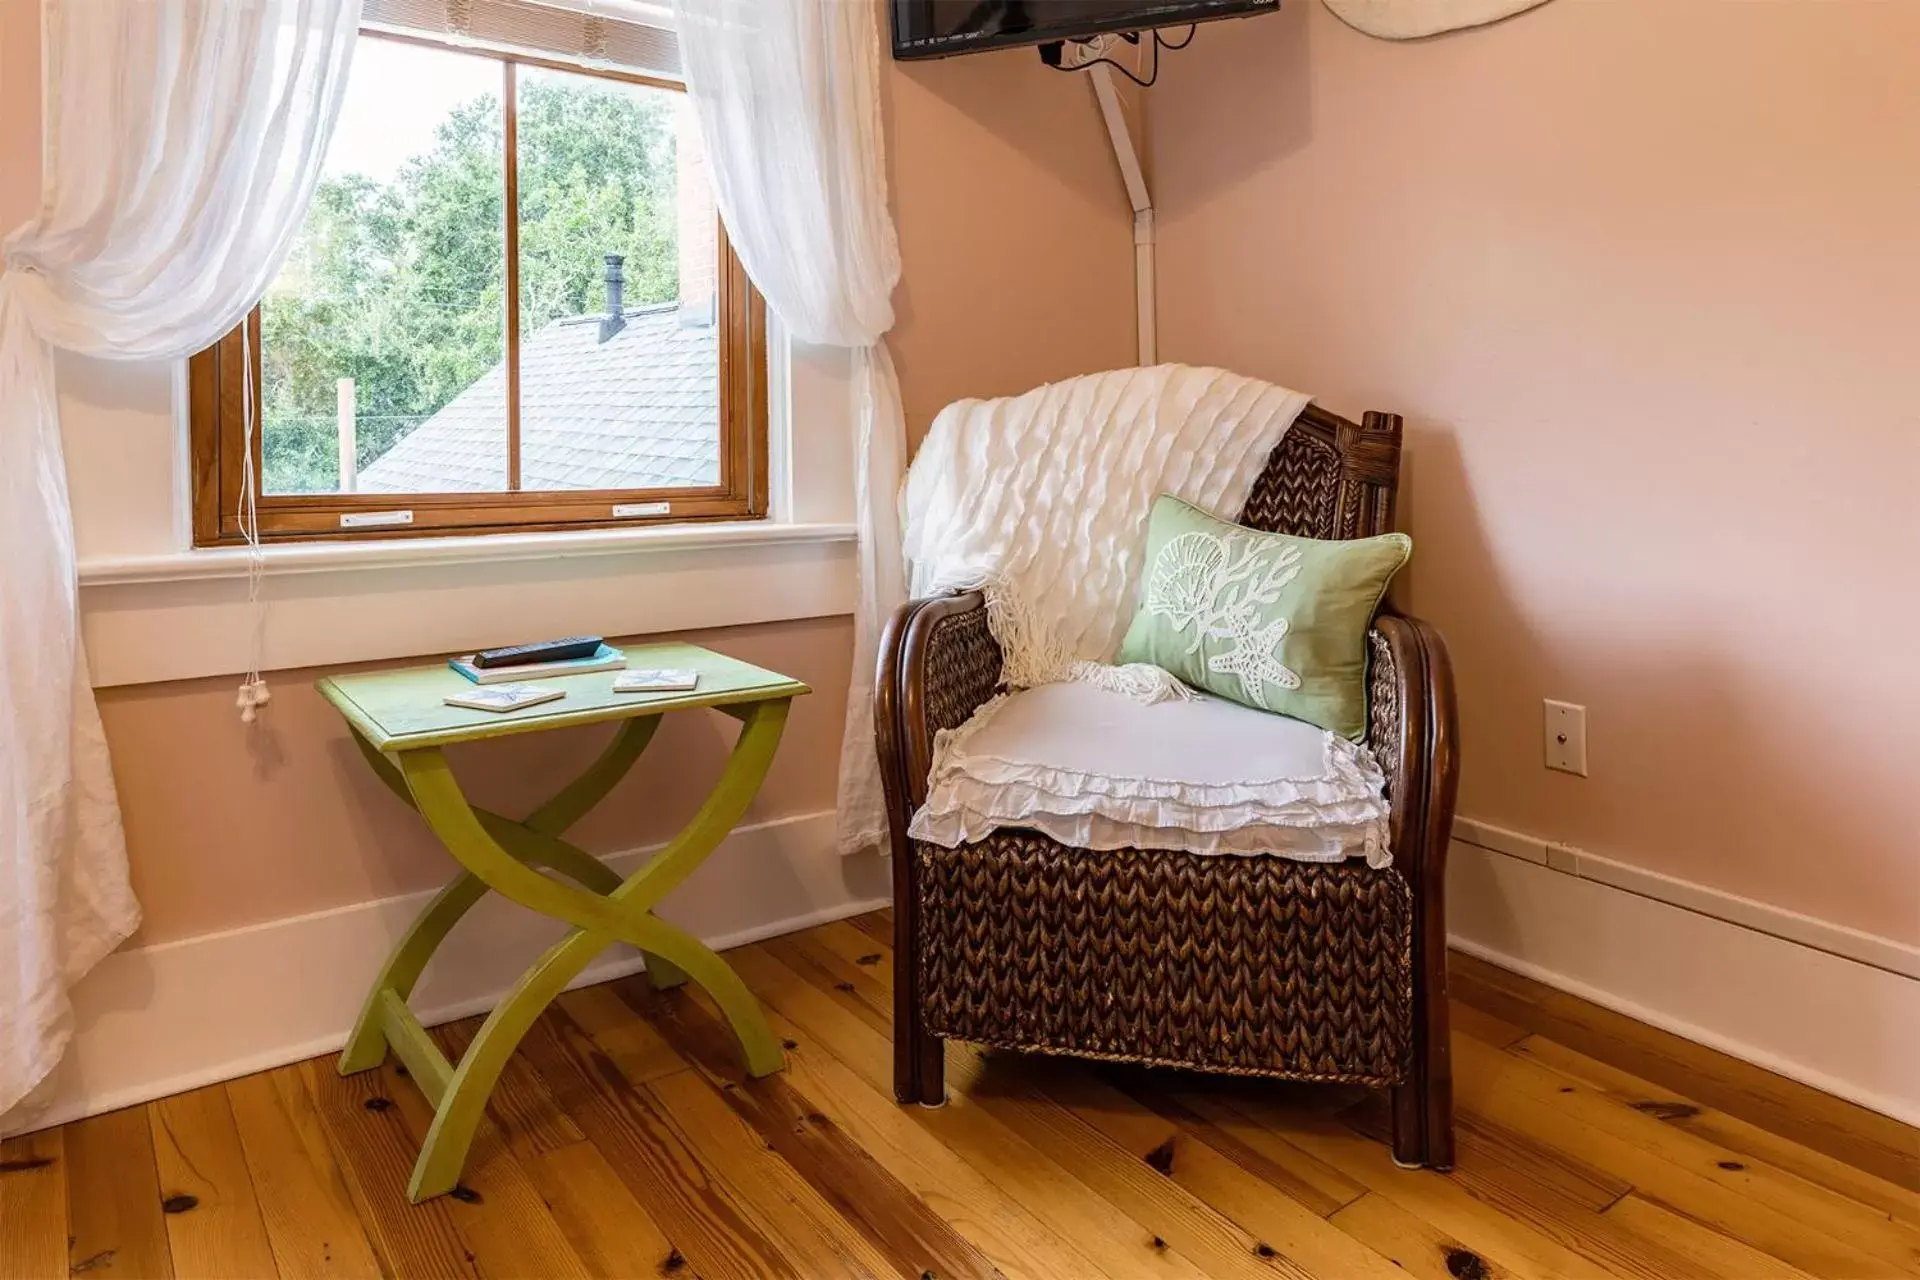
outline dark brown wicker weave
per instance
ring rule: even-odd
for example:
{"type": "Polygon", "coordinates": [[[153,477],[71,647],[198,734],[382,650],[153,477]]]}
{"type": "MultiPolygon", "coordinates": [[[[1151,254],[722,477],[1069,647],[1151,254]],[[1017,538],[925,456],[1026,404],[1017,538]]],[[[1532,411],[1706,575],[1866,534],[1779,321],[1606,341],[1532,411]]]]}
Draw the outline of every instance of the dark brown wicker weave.
{"type": "MultiPolygon", "coordinates": [[[[999,687],[1001,660],[978,592],[909,602],[894,615],[882,643],[876,694],[877,731],[892,834],[896,924],[895,1094],[903,1103],[944,1099],[943,1039],[960,1039],[1002,1047],[1296,1080],[1358,1083],[1391,1089],[1395,1155],[1402,1163],[1451,1168],[1453,1145],[1445,972],[1443,873],[1458,769],[1451,664],[1438,632],[1415,619],[1383,611],[1370,636],[1370,743],[1389,781],[1393,866],[1308,864],[1273,856],[1206,856],[1164,851],[1096,852],[1065,846],[1032,831],[1008,831],[950,850],[908,839],[907,821],[925,797],[934,732],[962,724],[999,687]]],[[[1310,406],[1271,456],[1240,518],[1245,525],[1321,538],[1366,537],[1391,528],[1402,426],[1398,416],[1369,413],[1361,426],[1310,406]]]]}

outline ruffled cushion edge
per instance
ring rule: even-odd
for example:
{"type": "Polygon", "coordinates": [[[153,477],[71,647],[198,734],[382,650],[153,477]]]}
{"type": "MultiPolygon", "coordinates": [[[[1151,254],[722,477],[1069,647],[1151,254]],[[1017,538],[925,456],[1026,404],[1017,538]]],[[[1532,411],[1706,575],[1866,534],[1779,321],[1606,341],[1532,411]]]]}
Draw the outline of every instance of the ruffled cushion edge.
{"type": "Polygon", "coordinates": [[[972,742],[1013,695],[1001,693],[983,704],[970,719],[956,729],[936,732],[931,785],[953,776],[972,776],[984,781],[1024,781],[1057,795],[1077,795],[1089,792],[1173,800],[1209,806],[1216,804],[1266,803],[1276,809],[1295,804],[1331,804],[1382,796],[1386,780],[1367,746],[1323,730],[1321,772],[1311,775],[1281,775],[1205,784],[1183,780],[1142,777],[1119,778],[972,751],[972,742]]]}
{"type": "Polygon", "coordinates": [[[1384,776],[1366,746],[1329,732],[1324,739],[1323,774],[1318,777],[1278,777],[1209,785],[1150,778],[1115,778],[970,752],[966,746],[1014,695],[1004,692],[987,701],[961,727],[937,732],[928,800],[910,820],[909,835],[947,848],[980,839],[997,830],[1026,827],[1073,846],[1106,851],[1133,848],[1247,856],[1269,854],[1309,862],[1336,862],[1360,852],[1374,869],[1390,865],[1384,776]],[[1157,822],[1138,822],[1138,805],[1151,804],[1157,822]],[[1301,837],[1313,832],[1315,849],[1301,837]]]}
{"type": "Polygon", "coordinates": [[[1392,863],[1385,819],[1360,823],[1294,827],[1253,825],[1223,831],[1199,832],[1176,828],[1150,827],[1113,819],[1097,813],[1070,815],[1033,812],[1017,821],[963,807],[935,815],[921,809],[909,827],[911,837],[946,848],[977,841],[1003,830],[1029,829],[1069,846],[1099,851],[1164,850],[1207,856],[1275,856],[1301,862],[1338,863],[1358,854],[1372,869],[1382,869],[1392,863]]]}
{"type": "Polygon", "coordinates": [[[1018,777],[996,780],[962,776],[945,780],[920,811],[936,814],[963,809],[1017,824],[1036,811],[1072,817],[1091,813],[1133,826],[1217,833],[1247,826],[1270,826],[1304,829],[1333,825],[1352,825],[1385,818],[1389,808],[1380,798],[1274,807],[1257,800],[1215,805],[1186,805],[1176,801],[1092,793],[1065,796],[1018,777]]]}

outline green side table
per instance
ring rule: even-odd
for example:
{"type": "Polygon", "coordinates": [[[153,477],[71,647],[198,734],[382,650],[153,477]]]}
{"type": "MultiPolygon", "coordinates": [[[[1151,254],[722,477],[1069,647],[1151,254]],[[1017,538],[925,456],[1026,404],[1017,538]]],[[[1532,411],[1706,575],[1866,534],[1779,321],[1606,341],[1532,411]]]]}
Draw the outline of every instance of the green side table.
{"type": "Polygon", "coordinates": [[[618,941],[642,950],[652,982],[666,988],[693,979],[713,997],[739,1038],[750,1074],[764,1077],[784,1066],[784,1055],[758,1004],[738,975],[711,948],[652,914],[655,906],[708,856],[739,821],[765,778],[794,697],[811,691],[799,681],[687,644],[628,647],[630,667],[694,668],[700,676],[696,691],[641,694],[612,692],[613,671],[529,681],[567,690],[565,698],[502,714],[444,705],[444,696],[476,687],[443,664],[322,678],[316,688],[346,717],[362,753],[386,786],[417,811],[466,871],[439,893],[397,944],[374,984],[338,1065],[343,1075],[375,1068],[391,1048],[437,1111],[413,1172],[409,1193],[415,1203],[454,1188],[488,1099],[506,1061],[538,1016],[597,955],[618,941]],[[711,707],[741,720],[743,728],[718,782],[691,822],[655,857],[627,880],[561,836],[609,793],[642,753],[666,712],[711,707]],[[406,1003],[427,962],[458,921],[489,889],[572,928],[532,964],[486,1021],[457,1065],[442,1054],[406,1003]],[[620,722],[614,740],[586,771],[519,822],[473,806],[463,794],[441,751],[447,745],[603,722],[620,722]],[[543,866],[578,884],[563,883],[540,873],[543,866]]]}

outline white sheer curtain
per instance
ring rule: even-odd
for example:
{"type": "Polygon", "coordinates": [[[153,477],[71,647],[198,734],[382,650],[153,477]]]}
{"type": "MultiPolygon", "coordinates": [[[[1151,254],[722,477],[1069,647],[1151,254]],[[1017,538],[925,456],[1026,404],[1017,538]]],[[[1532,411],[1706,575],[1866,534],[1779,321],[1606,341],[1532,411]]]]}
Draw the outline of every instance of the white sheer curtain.
{"type": "Polygon", "coordinates": [[[45,0],[45,142],[39,215],[6,238],[0,286],[0,1113],[11,1109],[54,1067],[72,1034],[68,988],[138,926],[114,786],[78,630],[76,564],[54,381],[54,349],[128,360],[182,359],[230,331],[261,297],[289,249],[319,175],[359,20],[360,0],[45,0]]]}
{"type": "Polygon", "coordinates": [[[898,383],[883,337],[893,324],[891,297],[901,266],[888,204],[879,92],[878,0],[674,0],[682,61],[712,167],[716,198],[731,241],[748,274],[793,336],[805,342],[851,348],[858,404],[855,463],[861,587],[851,692],[840,760],[839,839],[844,854],[884,842],[885,826],[873,732],[872,694],[877,636],[889,613],[905,597],[897,502],[906,451],[898,383]]]}

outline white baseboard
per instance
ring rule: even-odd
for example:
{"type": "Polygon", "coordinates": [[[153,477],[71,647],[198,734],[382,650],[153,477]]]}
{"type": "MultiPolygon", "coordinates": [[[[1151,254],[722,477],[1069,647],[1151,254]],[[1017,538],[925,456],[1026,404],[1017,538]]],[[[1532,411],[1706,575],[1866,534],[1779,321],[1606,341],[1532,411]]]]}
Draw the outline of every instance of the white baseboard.
{"type": "Polygon", "coordinates": [[[1454,839],[1689,910],[1911,978],[1920,979],[1920,947],[1604,857],[1569,844],[1550,841],[1468,818],[1455,819],[1454,839]]]}
{"type": "MultiPolygon", "coordinates": [[[[340,1049],[386,953],[432,896],[423,892],[113,954],[75,989],[76,1033],[65,1061],[39,1092],[33,1115],[10,1113],[0,1131],[24,1133],[340,1049]]],[[[828,810],[739,828],[661,906],[660,915],[720,950],[873,909],[891,901],[887,865],[876,853],[843,860],[834,847],[834,814],[828,810]]],[[[429,1026],[489,1009],[531,961],[561,933],[558,924],[492,895],[468,914],[425,973],[411,1003],[429,1026]]],[[[575,985],[604,981],[641,968],[639,953],[617,945],[584,971],[575,985]]],[[[625,876],[652,854],[651,848],[607,859],[625,876]]]]}
{"type": "MultiPolygon", "coordinates": [[[[1914,1125],[1920,1116],[1920,959],[1914,948],[1465,819],[1450,852],[1449,941],[1470,954],[1914,1125]]],[[[0,1133],[25,1132],[338,1050],[387,951],[431,895],[413,894],[114,954],[77,988],[74,1044],[31,1115],[10,1113],[0,1133]]],[[[661,914],[720,950],[883,906],[890,900],[886,863],[876,855],[841,860],[834,847],[831,811],[742,827],[663,906],[661,914]]],[[[430,1025],[487,1009],[558,932],[557,925],[493,897],[474,910],[428,969],[412,1003],[430,1025]]],[[[580,985],[638,970],[638,954],[616,946],[580,976],[580,985]]],[[[625,875],[653,851],[645,849],[608,859],[625,875]]]]}
{"type": "MultiPolygon", "coordinates": [[[[1904,944],[1879,938],[1868,951],[1880,964],[1840,955],[1832,944],[1855,932],[1814,920],[1816,942],[1792,936],[1809,918],[1631,867],[1630,884],[1608,882],[1593,856],[1538,840],[1543,856],[1499,850],[1456,837],[1449,852],[1448,911],[1450,943],[1469,954],[1910,1124],[1920,1122],[1920,981],[1908,974],[1904,944]]],[[[1485,824],[1468,823],[1455,831],[1482,835],[1485,824]]]]}

